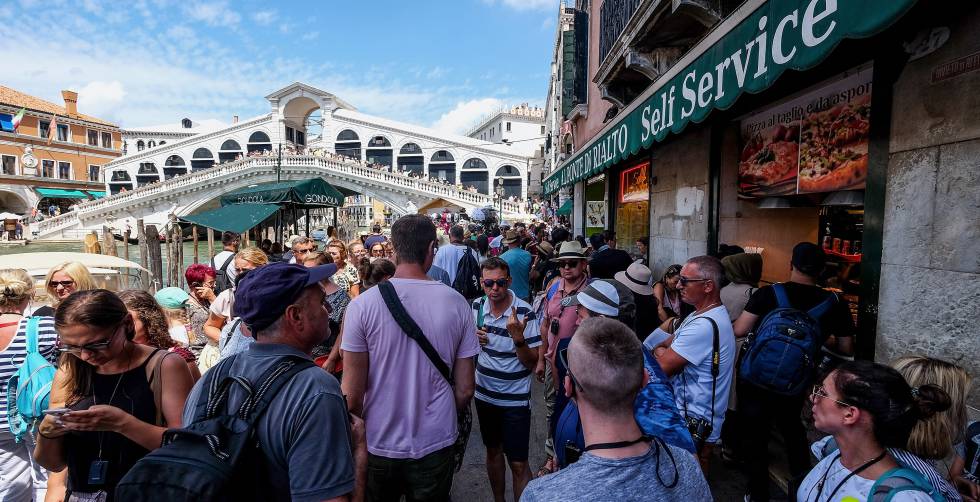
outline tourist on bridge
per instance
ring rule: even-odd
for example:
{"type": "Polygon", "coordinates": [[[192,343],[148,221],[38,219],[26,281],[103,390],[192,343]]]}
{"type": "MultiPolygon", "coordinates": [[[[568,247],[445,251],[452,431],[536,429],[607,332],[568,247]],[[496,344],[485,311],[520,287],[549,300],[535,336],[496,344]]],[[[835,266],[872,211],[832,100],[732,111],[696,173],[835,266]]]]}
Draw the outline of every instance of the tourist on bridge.
{"type": "Polygon", "coordinates": [[[567,349],[568,374],[565,379],[567,394],[577,403],[586,445],[580,459],[554,474],[530,481],[520,499],[525,502],[570,500],[633,501],[665,500],[681,502],[712,501],[711,492],[694,456],[685,450],[667,444],[660,439],[644,436],[634,417],[634,401],[648,377],[643,366],[642,346],[633,332],[620,321],[602,318],[591,318],[583,321],[567,349]]]}
{"type": "Polygon", "coordinates": [[[480,352],[471,307],[458,292],[426,277],[426,271],[434,260],[436,233],[432,221],[423,214],[400,217],[390,228],[397,268],[391,280],[370,289],[350,303],[345,320],[342,348],[344,352],[344,377],[342,386],[352,413],[365,416],[369,452],[368,499],[374,501],[398,501],[403,494],[409,500],[448,501],[451,487],[456,454],[458,411],[468,410],[474,389],[474,357],[480,352]],[[399,323],[391,312],[404,309],[405,317],[399,323]],[[413,323],[420,328],[420,333],[408,327],[413,323]],[[424,351],[422,343],[432,351],[424,351]]]}

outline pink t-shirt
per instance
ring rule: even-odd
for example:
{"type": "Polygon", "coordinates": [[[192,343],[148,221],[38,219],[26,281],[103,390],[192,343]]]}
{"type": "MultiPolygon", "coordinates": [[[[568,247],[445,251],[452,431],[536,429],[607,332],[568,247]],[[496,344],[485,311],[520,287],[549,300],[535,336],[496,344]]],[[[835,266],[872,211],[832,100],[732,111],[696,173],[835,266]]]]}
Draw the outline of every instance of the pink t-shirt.
{"type": "MultiPolygon", "coordinates": [[[[401,330],[388,310],[378,288],[374,286],[351,301],[345,314],[342,347],[345,352],[369,352],[368,382],[364,400],[364,416],[369,453],[385,457],[417,459],[453,444],[457,436],[455,400],[452,389],[418,345],[401,330]]],[[[458,292],[440,282],[428,280],[390,279],[402,303],[444,361],[452,368],[456,359],[474,357],[480,352],[473,315],[469,304],[458,292]]]]}

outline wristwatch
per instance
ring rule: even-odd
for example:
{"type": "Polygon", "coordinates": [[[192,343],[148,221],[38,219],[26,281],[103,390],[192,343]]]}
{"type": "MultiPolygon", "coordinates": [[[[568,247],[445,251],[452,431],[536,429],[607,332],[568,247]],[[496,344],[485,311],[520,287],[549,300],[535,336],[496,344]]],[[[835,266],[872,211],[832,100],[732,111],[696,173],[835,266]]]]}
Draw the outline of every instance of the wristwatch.
{"type": "Polygon", "coordinates": [[[520,348],[524,347],[528,344],[527,343],[525,339],[520,339],[522,340],[514,340],[514,344],[516,348],[520,348]]]}

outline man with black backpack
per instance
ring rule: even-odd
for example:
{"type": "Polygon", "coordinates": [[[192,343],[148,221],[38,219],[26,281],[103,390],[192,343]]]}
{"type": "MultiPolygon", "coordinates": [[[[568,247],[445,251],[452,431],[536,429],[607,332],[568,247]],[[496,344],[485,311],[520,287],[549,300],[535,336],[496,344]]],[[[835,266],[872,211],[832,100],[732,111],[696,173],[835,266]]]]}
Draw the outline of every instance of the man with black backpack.
{"type": "Polygon", "coordinates": [[[247,350],[212,367],[192,390],[185,404],[183,415],[184,428],[166,432],[163,446],[140,460],[117,486],[116,500],[194,500],[200,502],[215,500],[259,500],[330,501],[359,500],[363,497],[367,453],[364,440],[363,422],[349,414],[337,380],[312,362],[311,351],[329,335],[329,313],[321,283],[337,271],[333,264],[308,269],[300,265],[277,263],[253,270],[236,288],[236,311],[256,340],[247,350]]]}
{"type": "Polygon", "coordinates": [[[239,234],[225,230],[222,235],[222,242],[223,250],[211,258],[211,266],[216,271],[215,282],[215,295],[219,294],[223,291],[229,289],[234,283],[234,279],[237,274],[237,271],[234,265],[234,258],[239,249],[240,239],[239,234]]]}
{"type": "Polygon", "coordinates": [[[834,348],[841,354],[850,354],[853,326],[848,308],[833,294],[816,285],[825,266],[826,256],[822,249],[813,243],[802,242],[793,247],[789,281],[761,288],[754,292],[734,325],[735,337],[749,336],[739,361],[737,388],[741,454],[746,458],[749,477],[747,501],[769,501],[768,449],[770,429],[775,426],[782,434],[792,478],[801,478],[810,470],[810,457],[801,412],[821,359],[823,346],[834,348]]]}
{"type": "Polygon", "coordinates": [[[461,294],[469,301],[482,296],[483,292],[480,283],[480,276],[479,257],[476,250],[466,245],[464,238],[466,229],[461,225],[455,225],[450,230],[450,243],[439,248],[436,254],[432,264],[448,272],[450,283],[455,290],[461,294]]]}

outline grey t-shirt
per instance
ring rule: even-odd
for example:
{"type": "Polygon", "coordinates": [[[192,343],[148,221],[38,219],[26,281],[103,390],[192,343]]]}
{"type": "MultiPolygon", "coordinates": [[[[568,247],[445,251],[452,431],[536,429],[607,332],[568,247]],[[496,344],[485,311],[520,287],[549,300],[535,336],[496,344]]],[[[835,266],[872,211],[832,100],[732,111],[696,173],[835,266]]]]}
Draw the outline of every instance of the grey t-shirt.
{"type": "MultiPolygon", "coordinates": [[[[286,383],[258,421],[257,434],[268,464],[268,481],[280,499],[291,499],[295,501],[320,501],[351,493],[354,488],[354,465],[351,451],[350,428],[346,405],[337,380],[319,367],[312,367],[298,373],[286,383]]],[[[259,378],[283,355],[295,355],[309,359],[307,355],[289,346],[269,343],[254,343],[231,363],[230,375],[243,376],[256,385],[259,378]]],[[[189,424],[193,419],[194,410],[206,379],[202,378],[196,383],[186,401],[183,414],[184,423],[189,424]]],[[[228,409],[237,410],[245,395],[239,386],[232,386],[228,409]]]]}
{"type": "Polygon", "coordinates": [[[677,501],[681,502],[712,501],[712,495],[698,463],[690,452],[668,445],[669,453],[658,442],[654,442],[645,455],[620,459],[610,459],[584,453],[577,462],[553,474],[533,480],[528,484],[521,497],[522,502],[569,500],[614,500],[618,502],[637,501],[677,501]],[[677,483],[671,488],[667,488],[677,475],[677,483]]]}
{"type": "Polygon", "coordinates": [[[452,287],[452,284],[449,275],[447,271],[433,264],[428,271],[427,275],[430,279],[441,282],[446,285],[452,287]]]}

